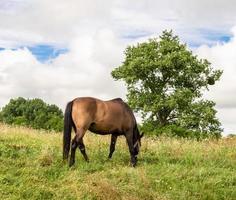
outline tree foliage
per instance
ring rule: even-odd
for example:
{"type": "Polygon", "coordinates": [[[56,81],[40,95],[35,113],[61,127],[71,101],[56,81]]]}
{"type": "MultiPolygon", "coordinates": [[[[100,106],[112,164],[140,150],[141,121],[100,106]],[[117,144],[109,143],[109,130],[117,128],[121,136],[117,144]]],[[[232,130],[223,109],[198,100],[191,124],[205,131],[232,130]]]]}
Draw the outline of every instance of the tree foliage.
{"type": "Polygon", "coordinates": [[[31,127],[37,129],[53,130],[57,131],[61,131],[63,126],[63,114],[61,110],[55,105],[51,105],[47,104],[40,99],[25,99],[21,97],[15,99],[11,99],[9,103],[4,107],[3,107],[1,112],[0,113],[0,120],[5,123],[11,124],[20,125],[31,127]]]}
{"type": "Polygon", "coordinates": [[[194,134],[201,136],[210,136],[208,135],[220,136],[221,130],[219,121],[215,116],[216,112],[214,108],[215,102],[204,100],[202,98],[204,90],[209,89],[209,85],[214,85],[220,78],[222,71],[213,69],[210,62],[205,59],[200,59],[189,50],[185,44],[180,43],[178,36],[173,35],[172,31],[164,31],[160,37],[132,46],[128,46],[125,51],[125,59],[121,66],[117,67],[112,71],[112,75],[115,80],[122,80],[126,83],[128,92],[127,97],[128,101],[132,108],[141,113],[144,122],[143,127],[150,132],[159,132],[157,134],[170,131],[172,135],[178,133],[175,129],[179,129],[187,131],[186,135],[194,134]]]}

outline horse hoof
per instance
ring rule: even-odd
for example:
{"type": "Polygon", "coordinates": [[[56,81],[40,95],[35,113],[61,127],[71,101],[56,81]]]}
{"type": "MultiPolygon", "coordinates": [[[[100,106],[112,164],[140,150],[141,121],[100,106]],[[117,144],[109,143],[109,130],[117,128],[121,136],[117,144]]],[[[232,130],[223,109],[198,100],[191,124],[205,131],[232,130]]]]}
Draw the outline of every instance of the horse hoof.
{"type": "Polygon", "coordinates": [[[75,161],[70,161],[69,163],[69,167],[72,167],[74,165],[75,161]]]}
{"type": "Polygon", "coordinates": [[[131,167],[136,167],[136,163],[131,163],[131,167]]]}

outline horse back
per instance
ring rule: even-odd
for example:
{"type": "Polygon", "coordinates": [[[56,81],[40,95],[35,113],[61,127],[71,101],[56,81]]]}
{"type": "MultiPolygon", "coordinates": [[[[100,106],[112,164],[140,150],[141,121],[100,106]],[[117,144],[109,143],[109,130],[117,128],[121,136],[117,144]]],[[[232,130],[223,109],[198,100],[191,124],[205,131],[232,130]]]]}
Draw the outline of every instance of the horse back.
{"type": "Polygon", "coordinates": [[[133,114],[131,110],[126,103],[121,100],[123,99],[115,99],[107,101],[102,101],[102,100],[90,97],[81,97],[83,98],[78,98],[73,101],[73,105],[72,116],[73,120],[77,125],[79,127],[83,127],[88,129],[95,133],[102,134],[108,134],[116,132],[120,134],[128,130],[133,128],[135,121],[133,114]]]}
{"type": "Polygon", "coordinates": [[[118,127],[123,130],[125,130],[129,129],[132,125],[134,120],[132,114],[133,114],[132,111],[130,113],[130,109],[128,106],[123,100],[119,98],[120,99],[109,100],[111,101],[106,101],[105,104],[107,107],[107,112],[105,116],[107,121],[112,122],[118,127]]]}

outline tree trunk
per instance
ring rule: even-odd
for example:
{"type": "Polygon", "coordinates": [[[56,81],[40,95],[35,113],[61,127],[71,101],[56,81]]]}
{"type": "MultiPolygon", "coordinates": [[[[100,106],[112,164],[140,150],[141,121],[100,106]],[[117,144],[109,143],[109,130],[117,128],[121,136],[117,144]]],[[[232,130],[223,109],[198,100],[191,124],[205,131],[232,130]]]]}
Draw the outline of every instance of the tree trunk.
{"type": "Polygon", "coordinates": [[[164,108],[159,111],[158,114],[158,118],[160,122],[161,127],[162,127],[168,124],[168,120],[167,120],[171,112],[171,110],[167,108],[164,107],[164,108]]]}

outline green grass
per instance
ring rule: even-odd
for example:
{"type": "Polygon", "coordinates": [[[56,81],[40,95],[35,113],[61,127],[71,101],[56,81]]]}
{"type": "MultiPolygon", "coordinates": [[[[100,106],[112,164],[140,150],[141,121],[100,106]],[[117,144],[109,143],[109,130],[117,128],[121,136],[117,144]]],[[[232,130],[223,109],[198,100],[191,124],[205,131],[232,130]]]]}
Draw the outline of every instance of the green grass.
{"type": "Polygon", "coordinates": [[[218,141],[205,141],[199,142],[190,140],[163,138],[157,139],[145,138],[142,143],[142,147],[137,167],[132,169],[129,165],[129,155],[127,146],[123,137],[118,138],[116,150],[113,156],[112,160],[107,160],[110,138],[106,136],[100,136],[89,133],[85,135],[85,143],[90,162],[86,163],[83,159],[79,151],[77,151],[76,158],[76,163],[74,167],[68,168],[67,164],[62,163],[61,134],[9,126],[0,124],[0,199],[7,199],[11,200],[18,199],[84,199],[149,199],[181,199],[185,200],[198,199],[224,199],[231,200],[236,199],[236,138],[222,139],[218,141]]]}

